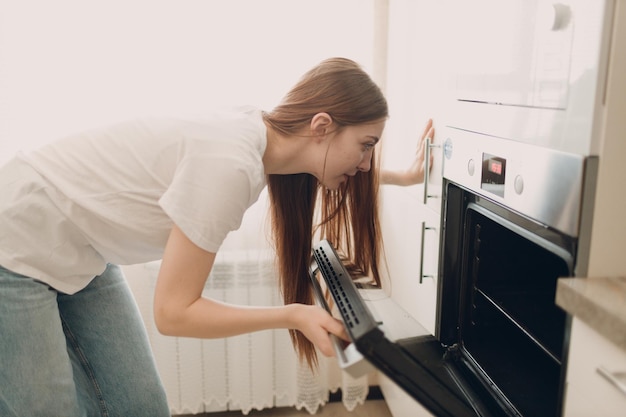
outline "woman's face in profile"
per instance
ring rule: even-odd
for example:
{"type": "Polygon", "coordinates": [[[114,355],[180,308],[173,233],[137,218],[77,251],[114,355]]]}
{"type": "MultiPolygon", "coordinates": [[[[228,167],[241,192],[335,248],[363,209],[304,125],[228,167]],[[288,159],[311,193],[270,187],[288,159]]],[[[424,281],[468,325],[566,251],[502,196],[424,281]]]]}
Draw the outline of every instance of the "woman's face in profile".
{"type": "Polygon", "coordinates": [[[377,122],[345,127],[328,138],[329,144],[325,166],[322,175],[317,179],[327,188],[333,190],[337,189],[343,183],[347,181],[349,177],[353,176],[362,171],[365,172],[370,171],[374,147],[380,140],[385,126],[386,120],[377,122]]]}

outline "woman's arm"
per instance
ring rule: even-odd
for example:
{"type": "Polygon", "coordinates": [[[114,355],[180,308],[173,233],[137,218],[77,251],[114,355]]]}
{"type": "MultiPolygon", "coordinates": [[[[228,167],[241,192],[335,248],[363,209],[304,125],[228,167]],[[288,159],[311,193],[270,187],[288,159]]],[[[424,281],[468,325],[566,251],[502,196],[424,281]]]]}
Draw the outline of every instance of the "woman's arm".
{"type": "Polygon", "coordinates": [[[155,291],[154,314],[157,327],[163,334],[174,336],[206,338],[220,338],[267,329],[282,328],[299,330],[327,356],[334,356],[334,351],[328,333],[332,333],[343,339],[348,339],[343,324],[320,307],[301,304],[273,307],[253,307],[232,305],[203,297],[202,291],[217,254],[205,251],[190,241],[178,227],[174,226],[172,230],[165,249],[155,291]]]}
{"type": "MultiPolygon", "coordinates": [[[[416,149],[415,157],[412,163],[408,169],[399,171],[394,171],[383,169],[380,175],[381,184],[397,185],[404,186],[412,185],[424,182],[425,166],[425,150],[424,146],[427,138],[434,139],[435,130],[433,126],[433,122],[431,118],[427,123],[424,129],[416,149]]],[[[432,167],[433,158],[432,153],[430,156],[429,167],[432,167]]]]}

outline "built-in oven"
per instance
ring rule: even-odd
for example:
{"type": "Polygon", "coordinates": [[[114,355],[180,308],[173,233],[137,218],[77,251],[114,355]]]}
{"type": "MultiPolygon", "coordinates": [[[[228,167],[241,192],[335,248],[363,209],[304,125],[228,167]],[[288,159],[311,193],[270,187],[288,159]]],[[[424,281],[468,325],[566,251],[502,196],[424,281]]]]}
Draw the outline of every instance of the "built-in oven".
{"type": "MultiPolygon", "coordinates": [[[[585,274],[588,258],[589,232],[598,166],[598,157],[580,155],[449,126],[444,131],[443,201],[441,215],[435,334],[431,334],[414,319],[361,293],[359,297],[347,271],[329,243],[315,245],[311,276],[316,288],[315,272],[319,269],[354,343],[346,347],[336,342],[337,357],[344,370],[360,374],[364,371],[361,361],[364,357],[404,390],[426,410],[436,416],[461,417],[561,417],[567,361],[570,318],[555,302],[557,279],[585,274]],[[369,300],[365,308],[361,296],[369,300]]],[[[324,292],[318,288],[318,299],[324,300],[324,292]]]]}
{"type": "Polygon", "coordinates": [[[577,268],[585,268],[584,241],[580,232],[587,221],[585,206],[592,199],[598,158],[567,153],[533,145],[449,127],[444,144],[444,204],[442,210],[436,336],[453,356],[466,381],[496,415],[515,416],[560,416],[567,356],[568,326],[566,314],[554,303],[557,278],[575,276],[577,268]]]}

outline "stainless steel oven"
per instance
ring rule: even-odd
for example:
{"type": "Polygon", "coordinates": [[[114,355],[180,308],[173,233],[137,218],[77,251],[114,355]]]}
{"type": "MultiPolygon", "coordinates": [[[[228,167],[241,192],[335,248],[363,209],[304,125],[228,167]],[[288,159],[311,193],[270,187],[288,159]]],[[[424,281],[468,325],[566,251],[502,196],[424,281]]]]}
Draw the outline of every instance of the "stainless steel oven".
{"type": "Polygon", "coordinates": [[[444,146],[444,204],[442,208],[436,337],[456,359],[465,380],[496,415],[519,416],[560,416],[567,356],[568,326],[566,314],[554,303],[557,278],[575,275],[586,268],[586,229],[590,219],[587,206],[592,201],[598,158],[568,153],[534,145],[448,127],[444,146]]]}

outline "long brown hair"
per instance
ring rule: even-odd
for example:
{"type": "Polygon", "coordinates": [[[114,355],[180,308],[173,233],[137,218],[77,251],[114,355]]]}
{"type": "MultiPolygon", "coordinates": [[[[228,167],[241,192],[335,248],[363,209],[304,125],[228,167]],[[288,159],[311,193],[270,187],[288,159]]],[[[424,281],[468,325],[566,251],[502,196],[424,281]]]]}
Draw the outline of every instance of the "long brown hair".
{"type": "MultiPolygon", "coordinates": [[[[378,207],[378,171],[374,154],[369,172],[360,172],[335,191],[321,189],[318,180],[310,174],[278,175],[268,175],[268,190],[274,240],[277,253],[281,288],[285,304],[296,303],[313,304],[313,298],[308,271],[311,260],[312,241],[317,231],[320,238],[327,238],[345,258],[347,264],[354,276],[369,276],[380,285],[378,265],[381,243],[378,207]],[[319,224],[314,224],[316,208],[319,204],[319,224]]],[[[377,122],[388,117],[387,103],[379,88],[357,63],[344,58],[332,58],[324,61],[306,73],[271,112],[264,114],[265,121],[275,130],[285,135],[295,135],[309,125],[314,115],[321,112],[329,113],[339,131],[344,127],[377,122]]],[[[318,363],[315,348],[300,332],[291,329],[290,333],[296,352],[313,368],[318,363]]]]}

